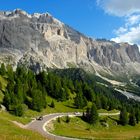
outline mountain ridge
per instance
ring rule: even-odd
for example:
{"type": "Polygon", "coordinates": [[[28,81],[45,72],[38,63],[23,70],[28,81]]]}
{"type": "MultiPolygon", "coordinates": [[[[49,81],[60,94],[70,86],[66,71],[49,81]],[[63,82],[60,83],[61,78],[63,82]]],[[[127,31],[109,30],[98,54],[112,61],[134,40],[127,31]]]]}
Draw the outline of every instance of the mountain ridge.
{"type": "Polygon", "coordinates": [[[92,73],[107,73],[111,75],[122,74],[126,74],[131,75],[136,74],[140,74],[140,53],[137,45],[131,45],[127,43],[115,43],[115,42],[102,39],[94,39],[87,37],[83,34],[75,30],[74,29],[58,20],[48,13],[40,14],[36,13],[31,15],[19,9],[9,12],[0,12],[0,62],[2,63],[11,64],[16,67],[18,65],[24,65],[31,68],[36,72],[43,70],[47,68],[57,68],[61,69],[70,67],[81,68],[92,73]]]}

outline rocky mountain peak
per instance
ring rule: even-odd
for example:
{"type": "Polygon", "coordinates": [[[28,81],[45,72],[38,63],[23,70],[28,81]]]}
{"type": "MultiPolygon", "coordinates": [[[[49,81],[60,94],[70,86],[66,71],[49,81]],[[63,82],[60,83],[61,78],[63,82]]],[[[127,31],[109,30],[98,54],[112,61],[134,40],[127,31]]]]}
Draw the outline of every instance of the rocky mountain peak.
{"type": "Polygon", "coordinates": [[[140,73],[140,54],[137,45],[131,45],[127,43],[117,43],[103,39],[92,39],[75,30],[67,25],[58,20],[48,13],[40,14],[37,13],[33,14],[29,14],[19,9],[9,12],[0,12],[0,62],[10,63],[14,66],[21,65],[25,65],[32,68],[36,71],[42,70],[48,68],[46,67],[57,68],[79,67],[92,72],[99,71],[106,72],[110,71],[110,73],[115,72],[121,73],[123,72],[140,73]]]}

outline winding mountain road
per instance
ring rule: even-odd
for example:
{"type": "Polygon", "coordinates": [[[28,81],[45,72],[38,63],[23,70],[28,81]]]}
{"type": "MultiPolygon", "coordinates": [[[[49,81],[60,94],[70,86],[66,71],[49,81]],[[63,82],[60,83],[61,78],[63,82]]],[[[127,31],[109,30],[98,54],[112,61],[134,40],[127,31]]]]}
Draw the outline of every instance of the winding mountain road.
{"type": "MultiPolygon", "coordinates": [[[[45,129],[47,128],[45,128],[49,122],[59,117],[70,115],[68,116],[80,116],[83,114],[81,113],[76,113],[78,114],[74,113],[54,113],[56,114],[52,114],[44,116],[43,115],[43,120],[35,120],[32,122],[28,124],[26,128],[29,129],[33,130],[38,132],[48,139],[51,140],[76,140],[76,138],[71,138],[59,136],[52,134],[45,129]]],[[[99,113],[99,116],[113,116],[118,115],[121,113],[119,112],[115,113],[99,113]]]]}

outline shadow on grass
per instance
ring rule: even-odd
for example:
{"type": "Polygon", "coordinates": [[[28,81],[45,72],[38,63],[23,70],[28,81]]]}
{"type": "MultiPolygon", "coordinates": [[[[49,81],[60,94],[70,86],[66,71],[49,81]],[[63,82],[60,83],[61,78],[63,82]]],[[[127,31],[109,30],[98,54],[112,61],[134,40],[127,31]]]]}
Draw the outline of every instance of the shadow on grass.
{"type": "Polygon", "coordinates": [[[108,118],[116,122],[118,123],[116,124],[120,124],[120,121],[116,119],[111,117],[112,116],[108,116],[108,118]]]}
{"type": "Polygon", "coordinates": [[[77,109],[75,106],[69,105],[63,105],[70,108],[77,109]]]}

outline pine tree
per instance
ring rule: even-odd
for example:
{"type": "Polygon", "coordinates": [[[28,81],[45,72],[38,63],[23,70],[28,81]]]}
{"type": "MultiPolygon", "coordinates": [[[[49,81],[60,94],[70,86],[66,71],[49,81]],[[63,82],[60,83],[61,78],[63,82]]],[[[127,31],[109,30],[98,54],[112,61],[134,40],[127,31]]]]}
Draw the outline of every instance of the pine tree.
{"type": "Polygon", "coordinates": [[[61,118],[59,116],[57,119],[58,123],[61,123],[61,118]]]}
{"type": "Polygon", "coordinates": [[[90,109],[91,108],[87,107],[86,112],[87,113],[83,115],[85,115],[85,120],[88,122],[90,122],[90,109]]]}
{"type": "Polygon", "coordinates": [[[66,119],[66,123],[69,123],[70,122],[70,118],[67,114],[66,119]]]}
{"type": "Polygon", "coordinates": [[[135,111],[136,122],[139,123],[140,119],[140,109],[137,108],[135,111]]]}
{"type": "Polygon", "coordinates": [[[24,114],[24,110],[23,105],[19,104],[17,105],[15,105],[14,110],[14,114],[17,116],[22,116],[24,114]]]}
{"type": "Polygon", "coordinates": [[[10,94],[6,91],[4,96],[3,103],[7,110],[9,110],[9,106],[11,103],[11,101],[10,94]]]}
{"type": "Polygon", "coordinates": [[[124,106],[121,110],[120,115],[120,123],[123,125],[127,125],[128,123],[128,114],[125,107],[124,106]]]}
{"type": "Polygon", "coordinates": [[[133,109],[129,115],[129,124],[133,126],[135,126],[136,125],[136,121],[135,112],[133,109]]]}
{"type": "Polygon", "coordinates": [[[93,104],[90,111],[90,123],[94,125],[97,123],[99,117],[98,114],[97,109],[95,105],[96,104],[93,104]]]}
{"type": "Polygon", "coordinates": [[[50,106],[50,107],[55,108],[55,105],[53,99],[50,106]]]}
{"type": "Polygon", "coordinates": [[[106,97],[104,96],[101,97],[102,108],[107,110],[108,108],[108,101],[106,97]]]}
{"type": "Polygon", "coordinates": [[[42,92],[40,90],[34,89],[32,92],[32,96],[33,94],[32,99],[32,107],[31,105],[32,109],[33,109],[40,112],[44,107],[44,97],[42,96],[42,92]]]}
{"type": "Polygon", "coordinates": [[[95,99],[95,95],[93,90],[92,89],[91,87],[90,89],[90,85],[89,87],[87,83],[84,83],[83,88],[83,93],[87,100],[90,101],[94,101],[95,99]]]}
{"type": "Polygon", "coordinates": [[[83,95],[82,91],[79,91],[76,96],[75,101],[74,99],[75,104],[78,109],[81,109],[87,105],[87,101],[85,97],[83,95]]]}
{"type": "Polygon", "coordinates": [[[99,96],[97,96],[96,99],[95,103],[97,108],[97,109],[101,109],[102,105],[101,106],[101,101],[99,96]]]}
{"type": "Polygon", "coordinates": [[[7,74],[8,78],[10,81],[14,81],[14,74],[13,69],[11,65],[7,65],[7,74]]]}
{"type": "Polygon", "coordinates": [[[6,73],[6,69],[4,63],[2,63],[1,66],[0,71],[0,75],[4,76],[6,73]]]}

